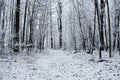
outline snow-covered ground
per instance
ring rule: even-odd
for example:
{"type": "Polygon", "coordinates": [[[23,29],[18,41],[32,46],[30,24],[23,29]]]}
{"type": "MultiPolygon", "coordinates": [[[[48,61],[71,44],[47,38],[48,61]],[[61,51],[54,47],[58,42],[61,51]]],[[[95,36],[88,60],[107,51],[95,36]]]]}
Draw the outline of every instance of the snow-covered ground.
{"type": "MultiPolygon", "coordinates": [[[[45,51],[42,53],[31,53],[29,56],[24,54],[16,55],[6,58],[1,58],[0,56],[0,80],[120,80],[120,58],[117,54],[115,58],[109,59],[105,57],[106,61],[102,62],[97,62],[98,57],[97,56],[97,50],[94,54],[95,61],[93,61],[89,60],[93,57],[90,56],[92,55],[86,54],[83,52],[82,52],[75,54],[71,54],[73,53],[69,51],[53,50],[47,50],[49,51],[45,51]]],[[[105,56],[108,53],[104,53],[105,56]]]]}

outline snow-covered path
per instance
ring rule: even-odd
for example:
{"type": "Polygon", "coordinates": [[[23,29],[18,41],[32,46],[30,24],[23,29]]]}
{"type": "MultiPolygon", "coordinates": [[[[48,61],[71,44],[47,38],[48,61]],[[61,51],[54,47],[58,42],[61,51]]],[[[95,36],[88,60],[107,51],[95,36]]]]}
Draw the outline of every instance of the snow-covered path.
{"type": "Polygon", "coordinates": [[[90,55],[86,55],[82,52],[77,54],[70,54],[70,52],[58,50],[49,50],[49,51],[42,53],[28,56],[26,55],[21,55],[13,56],[15,57],[8,59],[10,60],[4,59],[0,59],[0,80],[120,80],[120,62],[118,61],[114,61],[98,62],[89,61],[90,57],[91,59],[90,55]]]}

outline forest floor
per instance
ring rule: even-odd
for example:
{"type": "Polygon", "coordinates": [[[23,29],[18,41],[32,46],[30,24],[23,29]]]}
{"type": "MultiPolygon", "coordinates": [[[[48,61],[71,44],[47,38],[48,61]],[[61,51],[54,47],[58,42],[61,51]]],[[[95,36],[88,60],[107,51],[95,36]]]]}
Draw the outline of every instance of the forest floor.
{"type": "Polygon", "coordinates": [[[92,57],[91,55],[87,54],[82,51],[78,53],[75,54],[71,51],[53,50],[48,50],[41,53],[32,53],[29,55],[24,54],[24,51],[22,54],[10,56],[8,57],[0,57],[0,80],[120,80],[120,57],[117,55],[111,59],[107,58],[107,52],[105,53],[104,51],[104,57],[105,61],[101,62],[98,62],[99,59],[98,58],[97,51],[94,52],[94,57],[95,61],[89,60],[93,58],[92,57]]]}

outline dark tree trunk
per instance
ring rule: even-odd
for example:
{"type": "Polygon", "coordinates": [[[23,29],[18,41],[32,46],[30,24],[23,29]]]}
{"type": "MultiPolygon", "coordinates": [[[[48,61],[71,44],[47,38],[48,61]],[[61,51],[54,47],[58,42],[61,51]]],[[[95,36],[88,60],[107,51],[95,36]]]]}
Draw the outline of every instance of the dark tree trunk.
{"type": "Polygon", "coordinates": [[[4,46],[5,34],[4,27],[5,29],[5,4],[4,0],[1,0],[0,3],[0,19],[1,25],[0,23],[2,34],[1,32],[0,40],[1,38],[0,43],[0,53],[4,53],[4,46]]]}
{"type": "Polygon", "coordinates": [[[93,40],[92,44],[94,45],[92,45],[94,49],[95,45],[95,37],[96,25],[96,9],[95,7],[94,16],[94,29],[93,36],[93,40]]]}
{"type": "Polygon", "coordinates": [[[59,24],[58,22],[59,32],[59,48],[62,48],[62,3],[60,2],[58,2],[58,18],[59,22],[58,20],[59,24]]]}
{"type": "Polygon", "coordinates": [[[14,45],[15,43],[14,49],[13,47],[14,52],[19,52],[19,32],[20,18],[20,0],[17,0],[16,2],[16,6],[15,19],[15,26],[14,24],[15,28],[15,32],[14,45]],[[16,46],[16,44],[17,44],[17,45],[16,46]]]}
{"type": "Polygon", "coordinates": [[[104,29],[103,31],[104,24],[104,20],[105,8],[105,4],[104,0],[101,0],[101,16],[100,14],[101,22],[101,27],[100,31],[101,35],[100,33],[101,38],[100,42],[101,40],[101,50],[104,50],[104,29]]]}
{"type": "Polygon", "coordinates": [[[59,41],[59,45],[61,49],[62,47],[62,21],[60,17],[60,32],[59,41]]]}

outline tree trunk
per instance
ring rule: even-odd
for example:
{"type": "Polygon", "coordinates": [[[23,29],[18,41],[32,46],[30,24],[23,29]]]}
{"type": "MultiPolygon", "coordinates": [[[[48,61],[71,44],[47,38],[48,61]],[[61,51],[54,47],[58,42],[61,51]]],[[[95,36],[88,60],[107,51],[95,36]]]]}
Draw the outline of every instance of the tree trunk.
{"type": "Polygon", "coordinates": [[[23,36],[22,43],[24,43],[25,39],[25,30],[26,32],[25,28],[26,30],[25,24],[26,26],[26,20],[27,14],[26,16],[27,12],[27,8],[28,4],[27,5],[28,1],[29,0],[26,0],[25,9],[24,13],[24,17],[23,30],[23,34],[22,38],[23,36]]]}
{"type": "Polygon", "coordinates": [[[50,23],[51,35],[51,48],[53,48],[53,34],[52,31],[53,33],[52,24],[52,5],[51,0],[50,1],[50,23]]]}
{"type": "Polygon", "coordinates": [[[32,11],[30,21],[30,33],[29,38],[30,50],[34,48],[34,25],[33,27],[34,21],[34,15],[35,3],[36,0],[34,0],[34,3],[32,4],[34,4],[32,8],[32,11]]]}
{"type": "Polygon", "coordinates": [[[14,52],[19,52],[19,32],[20,18],[20,0],[17,0],[16,2],[16,6],[15,19],[15,26],[14,24],[15,28],[15,34],[14,43],[15,45],[13,49],[14,52]]]}
{"type": "Polygon", "coordinates": [[[93,43],[92,41],[93,45],[92,45],[94,49],[95,45],[95,37],[96,25],[96,9],[95,7],[94,16],[94,26],[93,39],[93,43]]]}
{"type": "Polygon", "coordinates": [[[58,22],[59,34],[59,48],[62,48],[62,4],[59,0],[58,5],[58,22]]]}
{"type": "Polygon", "coordinates": [[[101,35],[100,33],[101,39],[101,50],[104,50],[104,32],[103,28],[104,24],[104,20],[105,8],[105,4],[104,0],[101,0],[101,16],[100,14],[101,22],[101,30],[100,28],[101,35]]]}
{"type": "Polygon", "coordinates": [[[108,25],[109,37],[109,57],[112,57],[111,52],[111,32],[110,19],[110,13],[109,8],[109,4],[108,0],[106,0],[107,4],[107,8],[108,16],[108,25]]]}
{"type": "Polygon", "coordinates": [[[97,0],[94,0],[97,13],[98,23],[99,35],[100,44],[99,53],[99,58],[101,59],[102,58],[101,51],[102,49],[101,48],[102,44],[101,39],[101,23],[100,14],[99,5],[97,0]]]}
{"type": "MultiPolygon", "coordinates": [[[[105,18],[105,25],[104,25],[104,30],[105,30],[105,40],[106,40],[105,50],[108,51],[108,37],[107,37],[107,29],[106,29],[107,28],[107,25],[106,25],[106,18],[105,18]]],[[[106,17],[106,16],[105,16],[106,17]]]]}

